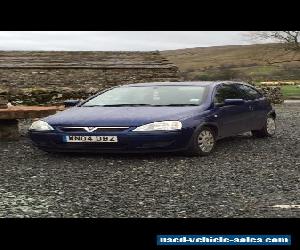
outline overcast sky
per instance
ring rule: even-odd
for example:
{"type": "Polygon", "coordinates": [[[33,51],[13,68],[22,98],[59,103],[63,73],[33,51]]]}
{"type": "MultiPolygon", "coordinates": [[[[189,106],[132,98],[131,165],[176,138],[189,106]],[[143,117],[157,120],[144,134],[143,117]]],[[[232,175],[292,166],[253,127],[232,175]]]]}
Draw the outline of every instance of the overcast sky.
{"type": "Polygon", "coordinates": [[[164,50],[186,48],[228,45],[249,44],[253,43],[244,35],[249,32],[241,31],[0,31],[0,50],[68,50],[79,51],[88,50],[109,51],[122,50],[131,51],[164,50]]]}

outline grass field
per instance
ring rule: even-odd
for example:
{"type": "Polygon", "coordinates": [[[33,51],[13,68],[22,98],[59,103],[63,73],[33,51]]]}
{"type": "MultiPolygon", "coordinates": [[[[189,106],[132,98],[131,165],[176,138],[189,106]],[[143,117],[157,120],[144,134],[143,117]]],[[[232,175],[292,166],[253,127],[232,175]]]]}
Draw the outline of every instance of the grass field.
{"type": "Polygon", "coordinates": [[[233,45],[227,46],[201,47],[173,50],[161,51],[162,55],[179,67],[181,77],[185,80],[231,80],[238,79],[256,81],[291,80],[300,79],[300,53],[288,52],[279,44],[256,44],[252,45],[233,45]]]}
{"type": "Polygon", "coordinates": [[[281,86],[282,91],[284,96],[284,99],[300,99],[300,88],[297,88],[297,86],[281,86]]]}

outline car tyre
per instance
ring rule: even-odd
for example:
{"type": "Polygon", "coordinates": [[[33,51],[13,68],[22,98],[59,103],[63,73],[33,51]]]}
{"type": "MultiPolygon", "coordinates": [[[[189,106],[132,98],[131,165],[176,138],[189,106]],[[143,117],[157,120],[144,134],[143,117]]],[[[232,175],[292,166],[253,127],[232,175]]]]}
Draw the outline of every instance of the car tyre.
{"type": "Polygon", "coordinates": [[[214,150],[216,142],[215,135],[215,133],[211,128],[207,127],[201,127],[200,129],[196,130],[193,136],[189,147],[186,153],[191,156],[204,156],[208,155],[214,150]]]}
{"type": "Polygon", "coordinates": [[[266,137],[270,137],[274,135],[276,131],[276,125],[275,118],[273,116],[269,115],[267,118],[263,127],[261,130],[253,130],[251,131],[253,136],[256,137],[261,138],[266,137]]]}

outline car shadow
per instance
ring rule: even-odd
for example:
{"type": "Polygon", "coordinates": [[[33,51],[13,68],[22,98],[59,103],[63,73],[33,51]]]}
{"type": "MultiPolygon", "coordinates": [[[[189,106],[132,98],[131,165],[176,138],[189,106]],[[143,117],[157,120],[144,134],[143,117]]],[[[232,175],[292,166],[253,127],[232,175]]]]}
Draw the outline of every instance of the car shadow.
{"type": "Polygon", "coordinates": [[[121,160],[124,159],[145,159],[145,158],[149,159],[154,158],[152,159],[165,158],[172,158],[176,157],[180,158],[185,157],[189,157],[183,152],[161,152],[157,153],[151,152],[131,153],[127,152],[121,153],[98,153],[76,152],[60,152],[62,153],[54,152],[44,153],[57,158],[76,158],[80,157],[89,158],[98,158],[113,159],[115,160],[116,158],[121,160]]]}
{"type": "Polygon", "coordinates": [[[253,139],[257,139],[250,134],[252,133],[243,133],[245,134],[241,134],[234,136],[233,136],[228,137],[218,140],[217,144],[218,142],[218,144],[223,143],[237,141],[246,140],[253,139]]]}

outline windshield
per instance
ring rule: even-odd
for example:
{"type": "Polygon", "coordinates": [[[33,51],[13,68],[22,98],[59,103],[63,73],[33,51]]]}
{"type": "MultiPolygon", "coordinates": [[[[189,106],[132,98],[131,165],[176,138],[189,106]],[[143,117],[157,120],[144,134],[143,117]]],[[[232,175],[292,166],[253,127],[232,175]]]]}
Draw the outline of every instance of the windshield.
{"type": "Polygon", "coordinates": [[[147,86],[125,87],[120,87],[109,90],[99,95],[83,104],[82,106],[196,106],[200,105],[203,101],[205,97],[207,91],[205,86],[180,86],[147,86]]]}

